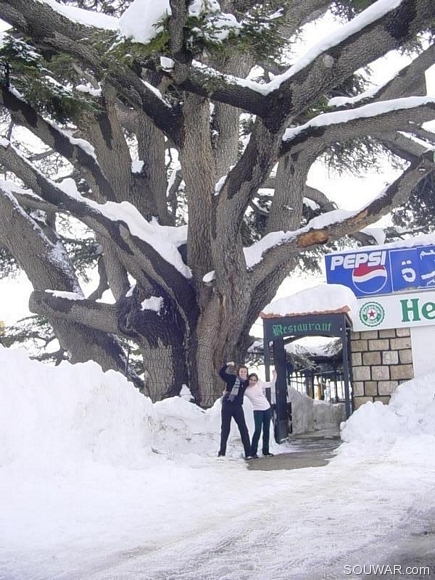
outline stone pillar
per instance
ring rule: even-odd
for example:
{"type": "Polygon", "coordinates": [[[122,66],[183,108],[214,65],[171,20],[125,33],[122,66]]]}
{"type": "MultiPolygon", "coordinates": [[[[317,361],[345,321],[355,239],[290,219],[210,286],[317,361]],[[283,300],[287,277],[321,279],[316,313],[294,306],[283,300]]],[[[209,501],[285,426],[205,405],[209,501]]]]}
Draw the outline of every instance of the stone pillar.
{"type": "Polygon", "coordinates": [[[414,377],[410,332],[407,328],[403,329],[377,330],[354,332],[351,335],[352,367],[353,379],[353,398],[354,410],[367,401],[381,401],[388,404],[392,393],[399,384],[414,377]]]}

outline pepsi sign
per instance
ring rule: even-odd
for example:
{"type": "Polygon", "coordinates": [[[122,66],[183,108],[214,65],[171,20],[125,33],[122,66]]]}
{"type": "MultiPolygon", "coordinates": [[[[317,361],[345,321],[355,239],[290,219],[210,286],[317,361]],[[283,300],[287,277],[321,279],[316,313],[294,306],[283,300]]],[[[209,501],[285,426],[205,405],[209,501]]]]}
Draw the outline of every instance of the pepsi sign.
{"type": "Polygon", "coordinates": [[[388,253],[385,249],[342,254],[329,254],[325,256],[327,282],[331,283],[344,285],[352,289],[356,296],[364,296],[380,294],[387,294],[392,292],[390,278],[387,263],[388,253]]]}
{"type": "Polygon", "coordinates": [[[388,273],[384,265],[375,266],[371,266],[364,264],[354,269],[352,273],[352,280],[354,287],[358,289],[363,294],[376,294],[380,293],[387,283],[388,279],[388,273]]]}
{"type": "Polygon", "coordinates": [[[419,246],[406,248],[365,249],[361,251],[329,254],[325,256],[326,276],[328,283],[341,284],[346,286],[353,290],[354,294],[359,297],[369,297],[374,295],[389,294],[394,292],[418,288],[430,288],[435,286],[435,246],[419,246]]]}

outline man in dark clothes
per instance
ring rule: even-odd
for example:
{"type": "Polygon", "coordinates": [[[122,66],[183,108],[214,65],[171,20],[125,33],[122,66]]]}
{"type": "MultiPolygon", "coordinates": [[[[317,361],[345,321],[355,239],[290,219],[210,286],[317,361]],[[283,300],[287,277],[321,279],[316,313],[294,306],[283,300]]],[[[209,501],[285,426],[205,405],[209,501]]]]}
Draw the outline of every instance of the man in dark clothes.
{"type": "Polygon", "coordinates": [[[244,393],[248,385],[248,370],[246,366],[242,365],[238,368],[237,375],[226,372],[229,366],[235,366],[232,361],[223,365],[219,372],[220,377],[226,382],[226,388],[222,399],[221,424],[221,437],[220,448],[218,456],[225,456],[226,452],[226,447],[231,425],[231,418],[234,418],[240,433],[245,453],[245,459],[251,459],[250,450],[250,440],[242,406],[244,393]]]}

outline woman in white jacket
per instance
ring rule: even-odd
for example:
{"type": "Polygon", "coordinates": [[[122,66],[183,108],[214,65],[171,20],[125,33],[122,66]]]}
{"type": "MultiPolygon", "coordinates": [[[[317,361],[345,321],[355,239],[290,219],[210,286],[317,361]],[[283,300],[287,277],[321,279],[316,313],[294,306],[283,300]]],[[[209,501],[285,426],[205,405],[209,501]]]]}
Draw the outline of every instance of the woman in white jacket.
{"type": "Polygon", "coordinates": [[[270,426],[272,412],[270,404],[265,395],[265,389],[275,385],[276,377],[276,372],[274,369],[273,374],[273,379],[268,383],[261,381],[256,373],[251,373],[248,377],[249,385],[246,389],[244,395],[249,398],[253,406],[255,430],[253,436],[251,446],[251,457],[258,458],[257,452],[259,439],[263,430],[262,443],[262,452],[263,456],[274,456],[269,450],[270,426]]]}

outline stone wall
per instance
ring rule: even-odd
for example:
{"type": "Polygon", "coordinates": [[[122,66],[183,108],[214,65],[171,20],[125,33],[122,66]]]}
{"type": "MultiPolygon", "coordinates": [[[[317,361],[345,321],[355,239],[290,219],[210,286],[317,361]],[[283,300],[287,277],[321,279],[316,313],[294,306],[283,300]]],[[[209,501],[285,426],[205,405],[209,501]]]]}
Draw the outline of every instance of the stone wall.
{"type": "Polygon", "coordinates": [[[389,402],[391,394],[400,383],[413,378],[414,374],[412,359],[410,329],[405,329],[378,330],[355,332],[351,334],[353,402],[355,410],[364,403],[368,401],[381,401],[385,404],[389,402]]]}

